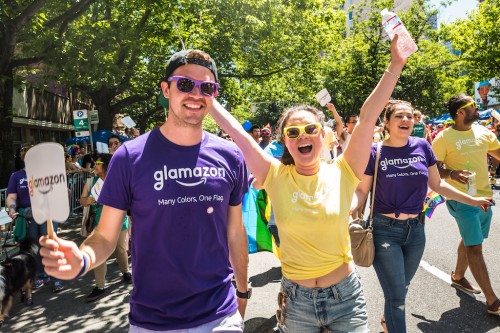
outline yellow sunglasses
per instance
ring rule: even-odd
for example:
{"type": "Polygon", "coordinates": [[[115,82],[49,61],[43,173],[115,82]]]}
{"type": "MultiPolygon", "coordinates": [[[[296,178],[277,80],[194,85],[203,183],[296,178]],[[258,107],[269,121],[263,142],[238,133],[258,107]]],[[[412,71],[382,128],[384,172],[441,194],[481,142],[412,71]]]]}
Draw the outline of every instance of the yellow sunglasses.
{"type": "Polygon", "coordinates": [[[471,101],[473,102],[470,102],[461,107],[460,108],[460,109],[464,109],[469,106],[473,106],[474,109],[478,109],[479,107],[479,106],[475,101],[471,101]]]}
{"type": "Polygon", "coordinates": [[[302,133],[304,133],[308,136],[317,136],[322,128],[322,125],[319,123],[311,123],[306,125],[300,126],[291,126],[284,128],[284,134],[290,139],[296,139],[301,136],[302,133]]]}
{"type": "Polygon", "coordinates": [[[403,100],[398,100],[390,99],[387,104],[401,104],[406,105],[411,107],[412,106],[411,102],[403,100]]]}
{"type": "Polygon", "coordinates": [[[102,161],[97,161],[96,160],[95,165],[102,165],[105,163],[102,161]]]}

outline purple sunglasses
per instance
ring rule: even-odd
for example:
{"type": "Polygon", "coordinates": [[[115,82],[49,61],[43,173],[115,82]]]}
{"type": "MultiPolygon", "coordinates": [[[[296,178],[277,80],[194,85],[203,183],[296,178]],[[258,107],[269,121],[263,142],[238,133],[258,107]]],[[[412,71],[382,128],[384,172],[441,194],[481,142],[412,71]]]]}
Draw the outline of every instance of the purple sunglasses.
{"type": "Polygon", "coordinates": [[[208,96],[212,97],[216,97],[218,93],[219,84],[215,82],[209,81],[200,81],[192,79],[187,77],[181,76],[170,76],[166,81],[176,81],[176,86],[178,90],[184,93],[190,93],[195,87],[199,87],[202,94],[208,96]]]}

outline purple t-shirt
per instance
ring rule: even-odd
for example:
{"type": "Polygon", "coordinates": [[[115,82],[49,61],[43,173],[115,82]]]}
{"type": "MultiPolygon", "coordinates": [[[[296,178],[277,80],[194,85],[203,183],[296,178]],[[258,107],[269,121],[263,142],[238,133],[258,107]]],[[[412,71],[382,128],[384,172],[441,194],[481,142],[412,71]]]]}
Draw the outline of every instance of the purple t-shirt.
{"type": "MultiPolygon", "coordinates": [[[[376,192],[373,212],[385,214],[395,213],[398,217],[400,213],[413,214],[417,214],[421,212],[423,208],[423,202],[426,196],[428,187],[428,167],[435,165],[437,161],[429,143],[423,139],[415,137],[409,137],[407,146],[401,147],[396,147],[382,146],[379,164],[376,187],[376,192]]],[[[365,174],[373,176],[374,171],[377,142],[372,147],[370,159],[366,169],[365,174]]]]}
{"type": "Polygon", "coordinates": [[[25,169],[22,169],[11,174],[8,185],[7,191],[7,195],[13,193],[17,193],[17,209],[22,208],[30,207],[31,205],[28,186],[27,177],[25,169]]]}
{"type": "Polygon", "coordinates": [[[195,327],[222,317],[236,310],[237,305],[231,280],[233,271],[230,265],[227,232],[227,215],[229,206],[239,205],[248,186],[246,169],[241,152],[234,143],[205,132],[201,143],[194,146],[179,146],[166,139],[158,129],[154,130],[126,143],[113,155],[102,191],[98,199],[100,203],[123,210],[130,210],[132,219],[132,261],[134,286],[131,294],[129,319],[131,324],[150,330],[171,330],[195,327]]]}

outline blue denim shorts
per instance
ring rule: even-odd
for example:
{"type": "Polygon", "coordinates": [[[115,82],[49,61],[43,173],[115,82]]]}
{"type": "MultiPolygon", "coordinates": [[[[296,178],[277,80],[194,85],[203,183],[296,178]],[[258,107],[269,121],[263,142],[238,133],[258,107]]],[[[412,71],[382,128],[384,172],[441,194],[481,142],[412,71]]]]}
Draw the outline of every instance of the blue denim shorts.
{"type": "Polygon", "coordinates": [[[283,333],[319,333],[326,329],[332,332],[368,332],[366,303],[360,279],[358,273],[355,271],[338,283],[326,288],[309,288],[303,287],[283,277],[280,295],[278,298],[279,308],[277,315],[279,331],[283,333]]]}
{"type": "Polygon", "coordinates": [[[492,211],[490,206],[485,213],[480,207],[471,206],[452,200],[447,200],[446,202],[449,212],[455,219],[458,224],[459,230],[465,246],[471,246],[483,244],[484,239],[488,238],[492,216],[492,211]]]}

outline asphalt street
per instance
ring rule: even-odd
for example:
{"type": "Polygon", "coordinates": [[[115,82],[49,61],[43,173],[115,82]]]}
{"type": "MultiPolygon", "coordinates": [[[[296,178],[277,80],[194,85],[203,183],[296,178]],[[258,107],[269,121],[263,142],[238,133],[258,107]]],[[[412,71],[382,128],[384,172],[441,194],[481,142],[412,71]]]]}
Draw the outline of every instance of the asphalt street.
{"type": "MultiPolygon", "coordinates": [[[[432,218],[427,220],[426,226],[427,244],[421,265],[409,289],[406,308],[408,332],[442,333],[447,332],[500,333],[500,319],[487,314],[483,295],[473,296],[461,292],[450,286],[450,272],[455,268],[456,250],[460,237],[456,225],[443,204],[437,208],[432,218]]],[[[85,303],[85,297],[93,288],[93,274],[89,274],[80,280],[65,283],[65,288],[60,294],[52,294],[50,284],[34,291],[34,306],[26,307],[16,298],[9,317],[0,332],[41,332],[127,332],[128,298],[132,286],[123,283],[114,259],[109,259],[108,264],[108,285],[106,297],[94,303],[85,303]]],[[[281,273],[279,261],[271,253],[264,252],[250,255],[249,276],[250,285],[253,289],[253,296],[248,305],[245,321],[245,333],[266,333],[271,332],[276,323],[274,316],[277,306],[276,299],[280,284],[281,273]]],[[[499,259],[500,231],[500,195],[497,193],[495,198],[499,206],[493,207],[493,220],[489,238],[484,244],[484,255],[494,290],[500,295],[500,270],[499,259]]],[[[383,296],[373,268],[359,268],[363,283],[369,311],[369,324],[371,332],[381,332],[379,321],[383,310],[383,296]]],[[[75,240],[79,243],[84,239],[77,234],[78,220],[73,220],[63,225],[59,233],[61,237],[75,240]]],[[[470,280],[474,281],[470,272],[466,275],[470,280]]]]}

